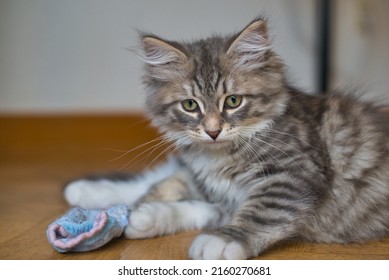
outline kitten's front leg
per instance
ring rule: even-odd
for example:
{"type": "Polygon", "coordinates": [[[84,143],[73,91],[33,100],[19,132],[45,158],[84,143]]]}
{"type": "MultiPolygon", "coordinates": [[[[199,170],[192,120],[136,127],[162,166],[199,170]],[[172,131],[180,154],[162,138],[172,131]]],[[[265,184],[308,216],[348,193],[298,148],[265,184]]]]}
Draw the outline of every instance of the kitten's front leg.
{"type": "Polygon", "coordinates": [[[182,231],[196,229],[201,229],[207,227],[217,227],[224,223],[227,217],[216,204],[211,204],[204,201],[192,200],[187,201],[165,202],[146,202],[142,204],[130,214],[129,223],[125,230],[125,237],[132,239],[138,239],[149,238],[163,235],[172,234],[178,231],[182,231]]]}
{"type": "Polygon", "coordinates": [[[172,158],[165,163],[153,170],[146,171],[132,178],[121,178],[103,177],[99,179],[83,179],[71,182],[66,186],[64,194],[67,202],[72,206],[76,206],[89,209],[100,208],[107,208],[113,205],[124,204],[132,207],[148,194],[149,194],[156,185],[170,178],[176,177],[181,172],[182,166],[172,158]]]}
{"type": "Polygon", "coordinates": [[[193,242],[189,251],[189,257],[193,259],[207,259],[244,260],[258,255],[273,244],[292,236],[296,229],[295,225],[279,221],[281,224],[273,224],[273,221],[261,221],[262,218],[251,217],[244,215],[238,216],[233,221],[233,223],[225,226],[217,230],[200,234],[193,242]]]}
{"type": "Polygon", "coordinates": [[[193,242],[189,251],[189,257],[193,259],[245,259],[256,256],[277,242],[284,240],[296,235],[298,231],[299,224],[309,212],[312,206],[312,194],[304,193],[300,187],[305,183],[299,180],[294,180],[294,182],[283,180],[273,180],[267,186],[263,186],[263,190],[255,194],[251,195],[237,212],[229,224],[222,227],[212,232],[200,234],[193,242]]]}

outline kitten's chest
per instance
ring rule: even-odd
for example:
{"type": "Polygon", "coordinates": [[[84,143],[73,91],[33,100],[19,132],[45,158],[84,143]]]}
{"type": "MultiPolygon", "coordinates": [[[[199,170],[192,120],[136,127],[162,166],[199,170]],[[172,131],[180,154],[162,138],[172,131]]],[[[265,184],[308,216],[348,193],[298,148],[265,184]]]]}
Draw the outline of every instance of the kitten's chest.
{"type": "Polygon", "coordinates": [[[199,190],[210,202],[228,204],[228,206],[234,208],[242,203],[247,197],[248,190],[241,186],[234,178],[237,173],[241,173],[237,169],[237,164],[232,161],[219,158],[214,158],[204,155],[200,155],[193,158],[187,159],[186,164],[190,169],[194,177],[195,182],[199,189],[199,190]]]}

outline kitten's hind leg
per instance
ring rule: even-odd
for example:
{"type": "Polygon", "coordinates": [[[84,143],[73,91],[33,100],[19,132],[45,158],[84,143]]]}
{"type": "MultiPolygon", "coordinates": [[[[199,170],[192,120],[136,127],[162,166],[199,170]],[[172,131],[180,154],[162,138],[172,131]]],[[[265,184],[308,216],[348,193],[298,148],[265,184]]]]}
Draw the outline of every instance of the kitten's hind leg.
{"type": "Polygon", "coordinates": [[[71,205],[89,209],[98,208],[107,208],[113,205],[122,204],[133,206],[139,202],[142,198],[146,196],[155,185],[180,172],[182,167],[175,159],[170,159],[164,164],[153,170],[144,172],[144,173],[129,179],[122,178],[114,179],[110,178],[94,179],[93,180],[85,179],[74,181],[67,185],[64,193],[66,201],[71,205]]]}

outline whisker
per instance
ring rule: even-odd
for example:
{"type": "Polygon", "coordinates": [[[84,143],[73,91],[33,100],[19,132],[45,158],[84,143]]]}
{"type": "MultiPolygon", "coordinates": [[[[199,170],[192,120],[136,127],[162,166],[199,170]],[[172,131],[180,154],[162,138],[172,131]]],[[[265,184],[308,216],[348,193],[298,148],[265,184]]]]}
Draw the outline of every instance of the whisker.
{"type": "MultiPolygon", "coordinates": [[[[251,139],[246,140],[246,138],[242,135],[238,134],[238,140],[242,140],[239,142],[244,145],[244,147],[250,151],[255,155],[257,159],[259,164],[260,164],[262,169],[265,171],[265,168],[267,173],[269,175],[270,173],[267,166],[262,163],[265,162],[262,156],[250,145],[249,140],[251,139]]],[[[261,149],[263,150],[262,147],[261,149]]]]}
{"type": "Polygon", "coordinates": [[[309,159],[313,161],[314,161],[311,157],[306,154],[298,149],[294,146],[279,139],[274,137],[272,137],[268,135],[267,137],[271,139],[279,142],[291,148],[292,148],[299,153],[303,155],[309,159]]]}
{"type": "MultiPolygon", "coordinates": [[[[301,171],[304,172],[304,171],[300,165],[295,161],[293,157],[292,157],[287,153],[281,149],[276,146],[273,145],[263,140],[257,138],[256,140],[257,140],[267,145],[268,145],[277,150],[292,160],[293,163],[296,164],[301,171]]],[[[279,159],[276,160],[280,163],[279,159]]]]}
{"type": "MultiPolygon", "coordinates": [[[[291,159],[296,166],[303,172],[304,171],[299,164],[295,161],[293,157],[292,157],[287,153],[281,149],[276,146],[273,145],[263,140],[259,138],[261,137],[255,137],[255,140],[265,144],[277,150],[291,159]]],[[[282,166],[284,166],[284,164],[281,164],[280,160],[273,156],[272,154],[265,151],[264,152],[270,156],[275,160],[282,166]]],[[[244,131],[251,133],[249,134],[254,135],[250,129],[246,127],[242,127],[241,131],[246,132],[244,131]]],[[[252,142],[253,144],[262,149],[264,149],[260,146],[259,146],[253,142],[252,142]]]]}
{"type": "Polygon", "coordinates": [[[163,141],[161,142],[156,144],[148,148],[140,153],[135,157],[133,158],[129,161],[123,166],[119,169],[122,170],[132,163],[141,156],[150,151],[151,150],[155,149],[156,146],[159,147],[169,143],[169,141],[163,141]]]}
{"type": "Polygon", "coordinates": [[[183,139],[187,140],[191,138],[184,133],[182,132],[171,132],[164,135],[163,134],[164,141],[163,139],[163,144],[159,144],[155,145],[146,151],[149,151],[148,155],[144,158],[141,164],[147,169],[151,167],[162,155],[166,153],[170,150],[174,151],[174,150],[178,148],[176,147],[183,139]],[[164,150],[157,155],[147,166],[144,165],[149,159],[152,154],[153,154],[155,150],[161,147],[166,144],[170,144],[168,146],[164,148],[164,150]]]}
{"type": "Polygon", "coordinates": [[[161,145],[161,143],[153,146],[150,152],[148,152],[148,153],[143,160],[143,162],[147,162],[152,154],[158,149],[164,145],[167,144],[169,144],[170,140],[166,139],[161,145]]]}
{"type": "MultiPolygon", "coordinates": [[[[252,150],[253,149],[254,151],[254,147],[257,148],[261,149],[265,155],[269,156],[281,167],[286,171],[287,171],[286,167],[285,166],[278,158],[273,155],[272,154],[272,153],[265,150],[262,146],[257,143],[253,142],[252,142],[249,144],[253,146],[252,150]]],[[[264,162],[266,162],[265,159],[264,162]]],[[[268,173],[269,175],[269,170],[268,173]]]]}
{"type": "Polygon", "coordinates": [[[121,155],[108,161],[108,162],[112,162],[120,159],[135,151],[148,145],[157,141],[160,141],[164,139],[163,135],[158,137],[152,140],[145,143],[143,143],[127,151],[122,151],[125,152],[121,155]]]}
{"type": "Polygon", "coordinates": [[[118,149],[108,148],[101,148],[98,150],[103,151],[115,152],[120,153],[125,153],[129,150],[118,149]]]}
{"type": "Polygon", "coordinates": [[[130,124],[126,126],[126,129],[134,128],[135,126],[145,123],[149,123],[150,121],[149,119],[145,118],[144,119],[130,124]]]}
{"type": "MultiPolygon", "coordinates": [[[[166,143],[170,143],[172,144],[167,147],[170,148],[173,144],[174,146],[174,142],[175,142],[171,135],[165,135],[165,145],[166,143]]],[[[143,161],[143,162],[147,162],[152,154],[153,154],[155,150],[161,147],[163,145],[160,145],[153,148],[148,154],[143,161]]],[[[155,161],[154,159],[152,162],[152,163],[146,166],[146,169],[150,167],[155,161]]],[[[157,158],[160,157],[160,153],[157,157],[157,158]]],[[[165,148],[164,152],[166,150],[165,148]]],[[[175,137],[177,137],[176,135],[175,137]]]]}
{"type": "Polygon", "coordinates": [[[324,151],[310,144],[305,141],[304,141],[298,137],[294,135],[287,133],[275,130],[276,129],[267,129],[271,132],[274,133],[283,134],[281,135],[286,135],[299,141],[304,144],[321,152],[325,152],[324,151]]]}
{"type": "Polygon", "coordinates": [[[148,168],[150,168],[161,156],[165,154],[170,150],[175,150],[177,144],[173,142],[174,143],[172,143],[157,155],[153,160],[147,167],[148,168]]]}

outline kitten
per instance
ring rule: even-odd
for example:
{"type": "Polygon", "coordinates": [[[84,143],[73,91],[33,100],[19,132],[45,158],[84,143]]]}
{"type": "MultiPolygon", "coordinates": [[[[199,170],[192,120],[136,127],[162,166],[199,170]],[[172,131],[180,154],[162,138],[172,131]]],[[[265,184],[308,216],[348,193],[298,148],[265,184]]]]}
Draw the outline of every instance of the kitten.
{"type": "Polygon", "coordinates": [[[80,180],[72,183],[65,190],[66,199],[70,204],[89,208],[100,207],[123,203],[134,206],[125,235],[129,238],[148,238],[190,229],[208,229],[194,240],[189,250],[189,257],[195,259],[245,259],[256,256],[277,242],[293,238],[314,242],[350,243],[382,238],[389,234],[389,128],[385,115],[372,105],[360,103],[352,98],[337,95],[317,96],[307,95],[289,86],[286,80],[282,61],[271,49],[265,21],[257,18],[236,35],[229,37],[212,37],[191,43],[181,43],[164,40],[151,34],[142,34],[145,68],[144,83],[147,89],[146,108],[154,125],[176,144],[177,155],[158,168],[130,180],[113,181],[108,179],[97,181],[80,180]]]}

